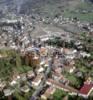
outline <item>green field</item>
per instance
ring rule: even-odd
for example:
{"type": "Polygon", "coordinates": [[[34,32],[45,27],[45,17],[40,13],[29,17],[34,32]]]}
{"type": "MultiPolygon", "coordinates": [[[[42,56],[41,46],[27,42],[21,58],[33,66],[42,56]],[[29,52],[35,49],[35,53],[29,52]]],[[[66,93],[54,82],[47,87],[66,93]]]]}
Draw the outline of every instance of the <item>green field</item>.
{"type": "Polygon", "coordinates": [[[93,7],[93,4],[88,2],[83,2],[79,1],[81,2],[77,1],[73,1],[72,4],[66,5],[68,4],[64,4],[63,6],[62,2],[60,3],[56,3],[55,5],[55,3],[51,5],[52,4],[46,4],[39,9],[38,9],[40,12],[41,13],[48,16],[53,17],[58,14],[59,15],[63,15],[65,17],[71,17],[69,18],[77,17],[79,20],[84,21],[90,21],[88,22],[93,21],[93,9],[92,11],[93,7]]]}
{"type": "Polygon", "coordinates": [[[84,2],[83,3],[79,3],[76,7],[72,8],[73,7],[67,7],[64,11],[64,15],[63,13],[64,17],[68,17],[72,18],[73,17],[77,17],[79,20],[84,21],[90,21],[88,22],[93,21],[93,9],[92,11],[93,7],[93,4],[84,2]]]}

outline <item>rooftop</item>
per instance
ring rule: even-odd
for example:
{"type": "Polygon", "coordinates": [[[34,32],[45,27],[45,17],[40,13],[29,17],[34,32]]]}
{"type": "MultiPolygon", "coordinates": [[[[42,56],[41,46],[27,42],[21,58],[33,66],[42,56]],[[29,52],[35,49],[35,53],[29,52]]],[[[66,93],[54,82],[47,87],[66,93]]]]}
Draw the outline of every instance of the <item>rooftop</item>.
{"type": "Polygon", "coordinates": [[[42,96],[42,98],[47,98],[54,93],[56,89],[54,87],[50,86],[45,92],[42,96]]]}
{"type": "Polygon", "coordinates": [[[93,87],[93,84],[84,84],[82,88],[80,89],[80,93],[86,95],[88,94],[93,87]]]}

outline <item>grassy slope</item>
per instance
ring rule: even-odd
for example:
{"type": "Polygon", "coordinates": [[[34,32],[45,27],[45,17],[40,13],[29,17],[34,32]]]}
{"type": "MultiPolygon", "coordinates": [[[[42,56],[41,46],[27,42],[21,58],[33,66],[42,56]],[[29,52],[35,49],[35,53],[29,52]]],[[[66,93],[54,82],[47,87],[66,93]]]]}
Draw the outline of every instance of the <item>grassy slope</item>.
{"type": "Polygon", "coordinates": [[[72,7],[69,8],[69,7],[65,10],[64,15],[66,17],[77,17],[81,20],[86,21],[93,21],[93,14],[92,10],[93,8],[93,4],[86,2],[81,2],[72,9],[72,7]],[[82,13],[82,11],[87,11],[87,13],[82,13]],[[77,11],[79,12],[74,12],[77,11]]]}
{"type": "MultiPolygon", "coordinates": [[[[93,13],[91,12],[89,12],[85,14],[83,14],[79,12],[75,13],[76,10],[80,10],[80,9],[91,11],[93,7],[93,5],[91,3],[85,2],[87,3],[83,2],[84,3],[80,2],[83,0],[20,0],[23,1],[23,4],[22,4],[20,13],[31,14],[33,10],[35,13],[38,13],[45,16],[53,17],[57,14],[61,15],[60,14],[65,16],[66,17],[77,17],[81,20],[93,21],[93,13]]],[[[7,0],[10,2],[7,2],[8,5],[11,9],[13,7],[14,9],[14,5],[12,5],[11,1],[13,0],[7,0]]],[[[5,3],[1,3],[0,6],[3,4],[5,3]]],[[[15,2],[15,6],[16,4],[18,2],[15,2]]],[[[4,1],[6,0],[1,0],[4,1]]]]}
{"type": "Polygon", "coordinates": [[[68,0],[70,1],[66,0],[65,1],[63,0],[56,0],[58,1],[54,0],[49,1],[51,0],[45,0],[45,2],[42,1],[42,0],[38,0],[40,1],[35,4],[35,1],[34,3],[34,7],[33,5],[33,1],[32,4],[30,3],[35,10],[35,12],[36,12],[43,15],[51,17],[54,17],[56,14],[63,15],[66,17],[77,17],[81,20],[86,21],[93,21],[93,12],[91,12],[93,7],[93,4],[92,4],[88,2],[83,2],[80,0],[68,0]],[[86,13],[85,14],[81,12],[84,10],[90,11],[86,13]],[[75,12],[78,10],[80,12],[75,12]]]}

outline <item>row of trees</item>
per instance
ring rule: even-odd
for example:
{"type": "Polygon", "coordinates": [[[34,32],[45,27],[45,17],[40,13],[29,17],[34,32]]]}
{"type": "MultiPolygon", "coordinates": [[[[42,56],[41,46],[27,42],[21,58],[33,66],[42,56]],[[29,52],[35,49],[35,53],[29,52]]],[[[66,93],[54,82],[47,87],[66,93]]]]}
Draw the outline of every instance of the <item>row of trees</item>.
{"type": "Polygon", "coordinates": [[[53,39],[50,39],[46,42],[50,45],[61,47],[74,48],[75,47],[74,42],[75,41],[66,42],[66,41],[61,39],[61,37],[53,37],[53,39]]]}

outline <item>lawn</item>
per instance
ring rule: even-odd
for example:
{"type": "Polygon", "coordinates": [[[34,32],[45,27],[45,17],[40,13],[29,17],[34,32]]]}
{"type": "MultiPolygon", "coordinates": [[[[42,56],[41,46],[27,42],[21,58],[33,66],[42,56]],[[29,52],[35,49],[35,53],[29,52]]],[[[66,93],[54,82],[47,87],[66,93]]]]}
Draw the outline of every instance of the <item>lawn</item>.
{"type": "Polygon", "coordinates": [[[20,67],[16,67],[16,71],[20,73],[25,73],[33,69],[31,68],[33,67],[27,66],[18,66],[20,67]]]}
{"type": "Polygon", "coordinates": [[[79,88],[80,87],[82,83],[82,79],[81,79],[77,77],[73,74],[68,73],[64,75],[69,81],[70,82],[69,85],[74,86],[72,87],[79,88]]]}
{"type": "Polygon", "coordinates": [[[59,89],[57,89],[53,95],[53,100],[62,100],[62,98],[64,98],[67,94],[67,93],[59,89]]]}

